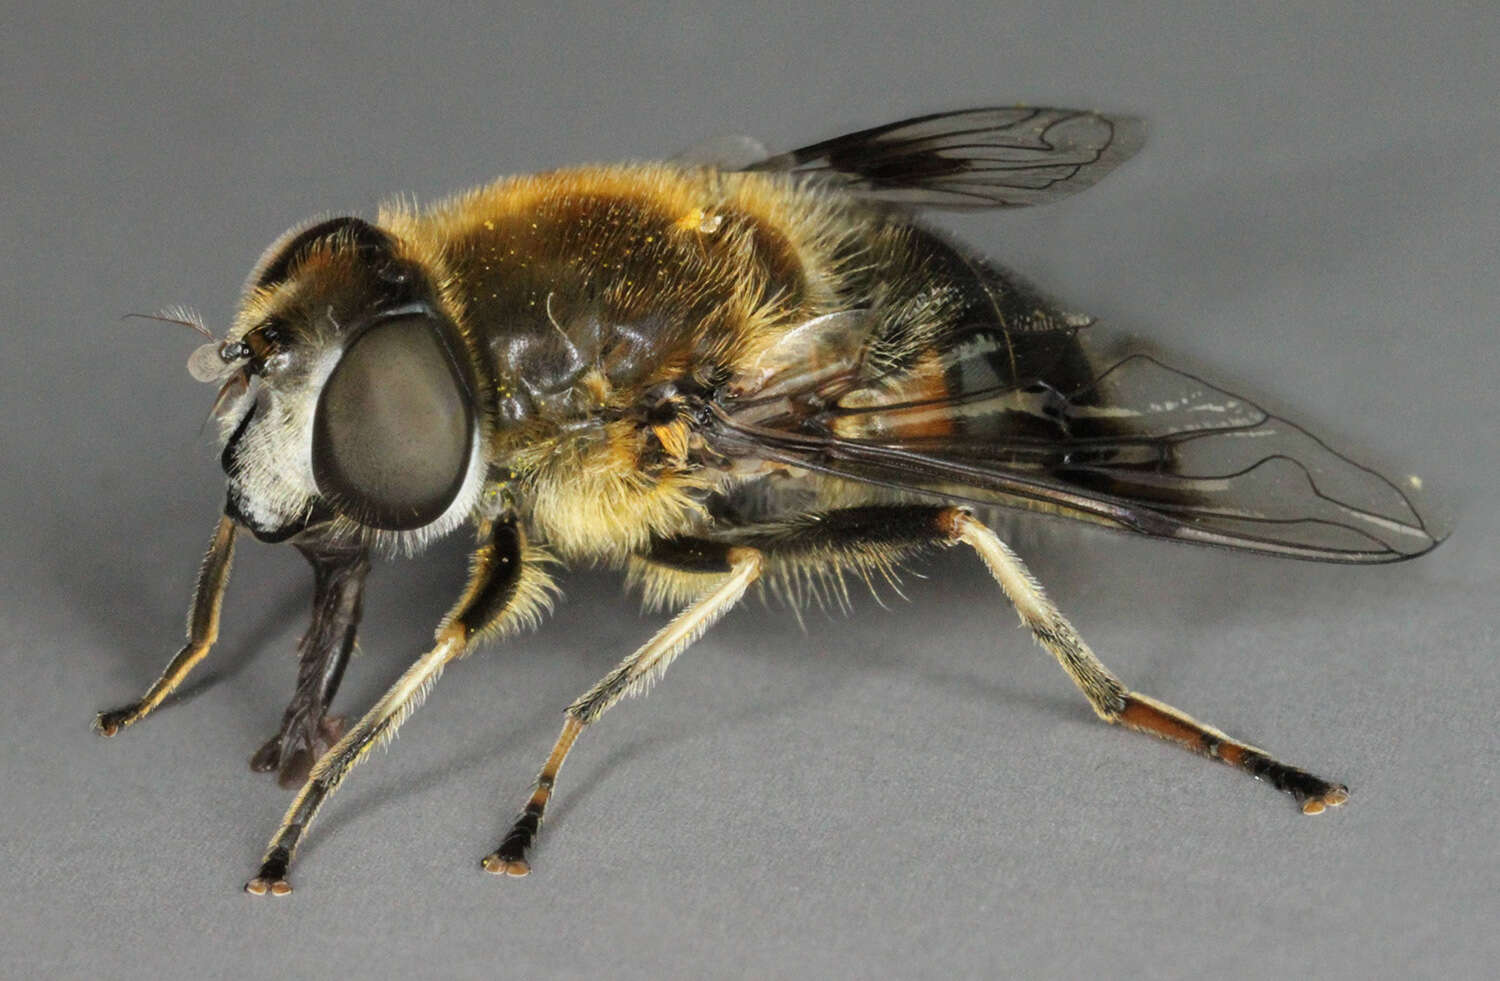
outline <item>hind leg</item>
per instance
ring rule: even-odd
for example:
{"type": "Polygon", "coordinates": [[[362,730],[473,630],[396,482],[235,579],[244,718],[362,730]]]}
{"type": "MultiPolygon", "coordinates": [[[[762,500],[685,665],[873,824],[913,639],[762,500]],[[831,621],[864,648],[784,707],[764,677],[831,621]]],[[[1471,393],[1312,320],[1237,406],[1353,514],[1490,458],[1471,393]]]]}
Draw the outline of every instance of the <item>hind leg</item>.
{"type": "Polygon", "coordinates": [[[1100,718],[1166,739],[1194,752],[1227,763],[1295,797],[1304,813],[1315,814],[1348,801],[1348,788],[1276,760],[1264,751],[1235,739],[1162,702],[1128,688],[1106,668],[1053,603],[1014,552],[987,527],[962,509],[945,509],[939,520],[950,543],[962,542],[975,549],[1038,642],[1052,654],[1085,695],[1100,718]]]}
{"type": "MultiPolygon", "coordinates": [[[[1048,597],[1013,551],[990,529],[961,507],[876,506],[845,509],[800,517],[790,521],[725,530],[723,541],[758,549],[765,557],[767,578],[796,584],[831,568],[854,571],[868,580],[929,549],[963,543],[975,549],[1039,643],[1054,655],[1101,719],[1152,734],[1237,768],[1295,797],[1305,813],[1314,814],[1347,801],[1347,788],[1277,760],[1264,751],[1230,736],[1142,693],[1129,689],[1101,662],[1048,597]]],[[[657,543],[651,558],[670,569],[692,570],[694,543],[682,541],[657,543]]],[[[648,595],[671,595],[675,590],[670,570],[646,580],[648,595]]]]}

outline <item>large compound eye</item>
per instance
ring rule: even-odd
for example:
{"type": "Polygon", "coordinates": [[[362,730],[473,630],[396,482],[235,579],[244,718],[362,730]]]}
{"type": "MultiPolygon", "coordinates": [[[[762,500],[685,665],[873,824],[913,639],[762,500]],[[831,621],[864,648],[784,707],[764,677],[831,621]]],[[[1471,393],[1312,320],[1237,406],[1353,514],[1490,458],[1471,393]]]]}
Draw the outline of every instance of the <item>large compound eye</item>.
{"type": "Polygon", "coordinates": [[[438,519],[457,496],[468,470],[474,414],[455,366],[430,316],[408,315],[379,322],[356,337],[330,375],[320,395],[314,423],[313,462],[316,484],[338,510],[368,526],[393,530],[415,529],[438,519]]]}

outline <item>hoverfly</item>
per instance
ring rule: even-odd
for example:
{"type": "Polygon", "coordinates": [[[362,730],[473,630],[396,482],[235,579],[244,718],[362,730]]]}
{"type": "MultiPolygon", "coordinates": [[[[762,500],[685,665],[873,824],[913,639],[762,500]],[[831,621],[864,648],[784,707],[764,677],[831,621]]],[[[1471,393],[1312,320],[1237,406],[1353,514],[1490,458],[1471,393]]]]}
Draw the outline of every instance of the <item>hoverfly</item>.
{"type": "Polygon", "coordinates": [[[1441,538],[1415,508],[1416,478],[1400,485],[1340,454],[1300,427],[1143,350],[1095,344],[1089,317],[1066,312],[1011,273],[986,263],[917,220],[918,207],[999,208],[1047,203],[1090,186],[1140,148],[1143,130],[1134,119],[1052,108],[987,108],[913,118],[770,156],[745,143],[663,163],[584,167],[502,180],[422,210],[390,203],[373,222],[342,216],[293,229],[270,247],[252,273],[230,330],[189,359],[195,378],[214,381],[228,498],[197,580],[185,645],[140,700],[96,718],[110,736],[156,709],[214,644],[237,531],[296,546],[314,567],[313,620],[301,643],[297,688],[277,733],[250,761],[301,787],[246,890],[285,895],[291,858],[322,805],[361,757],[394,734],[448,665],[481,644],[534,626],[550,607],[555,563],[601,563],[625,570],[652,605],[678,610],[674,619],[566,708],[563,728],[511,830],[482,864],[490,873],[524,876],[561,766],[578,736],[624,696],[639,693],[754,586],[797,596],[808,586],[887,576],[922,553],[962,542],[977,552],[1038,642],[1054,655],[1102,719],[1162,737],[1268,781],[1313,814],[1346,801],[1347,791],[1129,688],[1103,665],[984,517],[1010,507],[1035,510],[1161,538],[1317,561],[1376,564],[1424,554],[1441,538]],[[437,627],[433,644],[348,731],[327,712],[352,648],[371,554],[413,552],[468,522],[480,533],[464,590],[437,627]]]}

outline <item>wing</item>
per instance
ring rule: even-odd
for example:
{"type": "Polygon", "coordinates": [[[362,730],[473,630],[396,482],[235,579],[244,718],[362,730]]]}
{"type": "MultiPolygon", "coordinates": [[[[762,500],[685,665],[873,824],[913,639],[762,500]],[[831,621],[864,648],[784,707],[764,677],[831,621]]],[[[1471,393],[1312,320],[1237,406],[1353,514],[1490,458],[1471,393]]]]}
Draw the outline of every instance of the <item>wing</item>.
{"type": "Polygon", "coordinates": [[[755,159],[755,141],[744,138],[720,140],[680,156],[690,162],[711,162],[724,168],[792,173],[866,198],[903,206],[966,209],[1025,206],[1050,202],[1088,188],[1141,148],[1144,128],[1138,119],[1077,110],[1010,107],[975,109],[917,117],[853,133],[777,155],[755,159]]]}
{"type": "Polygon", "coordinates": [[[945,349],[904,368],[877,368],[859,342],[869,331],[854,313],[815,320],[764,356],[715,407],[707,436],[710,447],[729,457],[751,458],[906,492],[983,505],[1031,507],[1158,537],[1328,562],[1371,563],[1406,559],[1433,549],[1441,538],[1418,510],[1416,477],[1396,482],[1336,451],[1308,431],[1241,396],[1168,364],[1143,348],[1120,347],[1100,356],[1083,341],[1095,328],[1069,327],[1019,333],[988,325],[951,331],[945,349]]]}

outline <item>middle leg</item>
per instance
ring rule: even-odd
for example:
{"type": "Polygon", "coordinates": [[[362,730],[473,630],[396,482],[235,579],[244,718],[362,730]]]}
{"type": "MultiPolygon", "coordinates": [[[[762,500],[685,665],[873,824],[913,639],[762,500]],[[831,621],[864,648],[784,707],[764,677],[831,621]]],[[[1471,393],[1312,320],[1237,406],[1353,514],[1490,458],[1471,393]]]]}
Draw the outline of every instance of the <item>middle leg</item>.
{"type": "Polygon", "coordinates": [[[942,544],[936,517],[945,509],[871,506],[844,509],[805,516],[792,521],[727,529],[723,538],[675,538],[656,541],[631,572],[642,581],[649,601],[687,607],[669,624],[567,709],[564,726],[534,785],[532,793],[498,848],[482,860],[482,867],[493,874],[520,877],[531,872],[527,853],[535,843],[561,767],[581,731],[625,695],[637,692],[662,672],[673,658],[735,604],[763,572],[773,577],[773,583],[791,591],[823,573],[851,571],[864,577],[887,576],[904,559],[942,544]]]}
{"type": "Polygon", "coordinates": [[[285,895],[291,891],[287,872],[297,849],[319,810],[355,765],[375,746],[393,737],[400,725],[420,705],[448,662],[465,654],[481,637],[505,635],[533,624],[550,603],[550,579],[539,567],[541,556],[527,547],[515,519],[507,517],[490,528],[488,540],[473,554],[468,582],[462,595],[437,629],[434,646],[415,661],[360,720],[313,767],[310,776],[287,811],[268,846],[256,875],[244,887],[252,895],[285,895]]]}
{"type": "Polygon", "coordinates": [[[695,572],[719,574],[716,585],[697,599],[649,640],[568,707],[562,731],[536,779],[531,795],[498,848],[481,861],[482,868],[494,874],[521,877],[530,872],[527,854],[536,840],[561,767],[581,731],[626,695],[639,693],[660,676],[675,658],[733,607],[760,575],[763,565],[761,553],[751,548],[703,542],[693,556],[695,572]]]}

